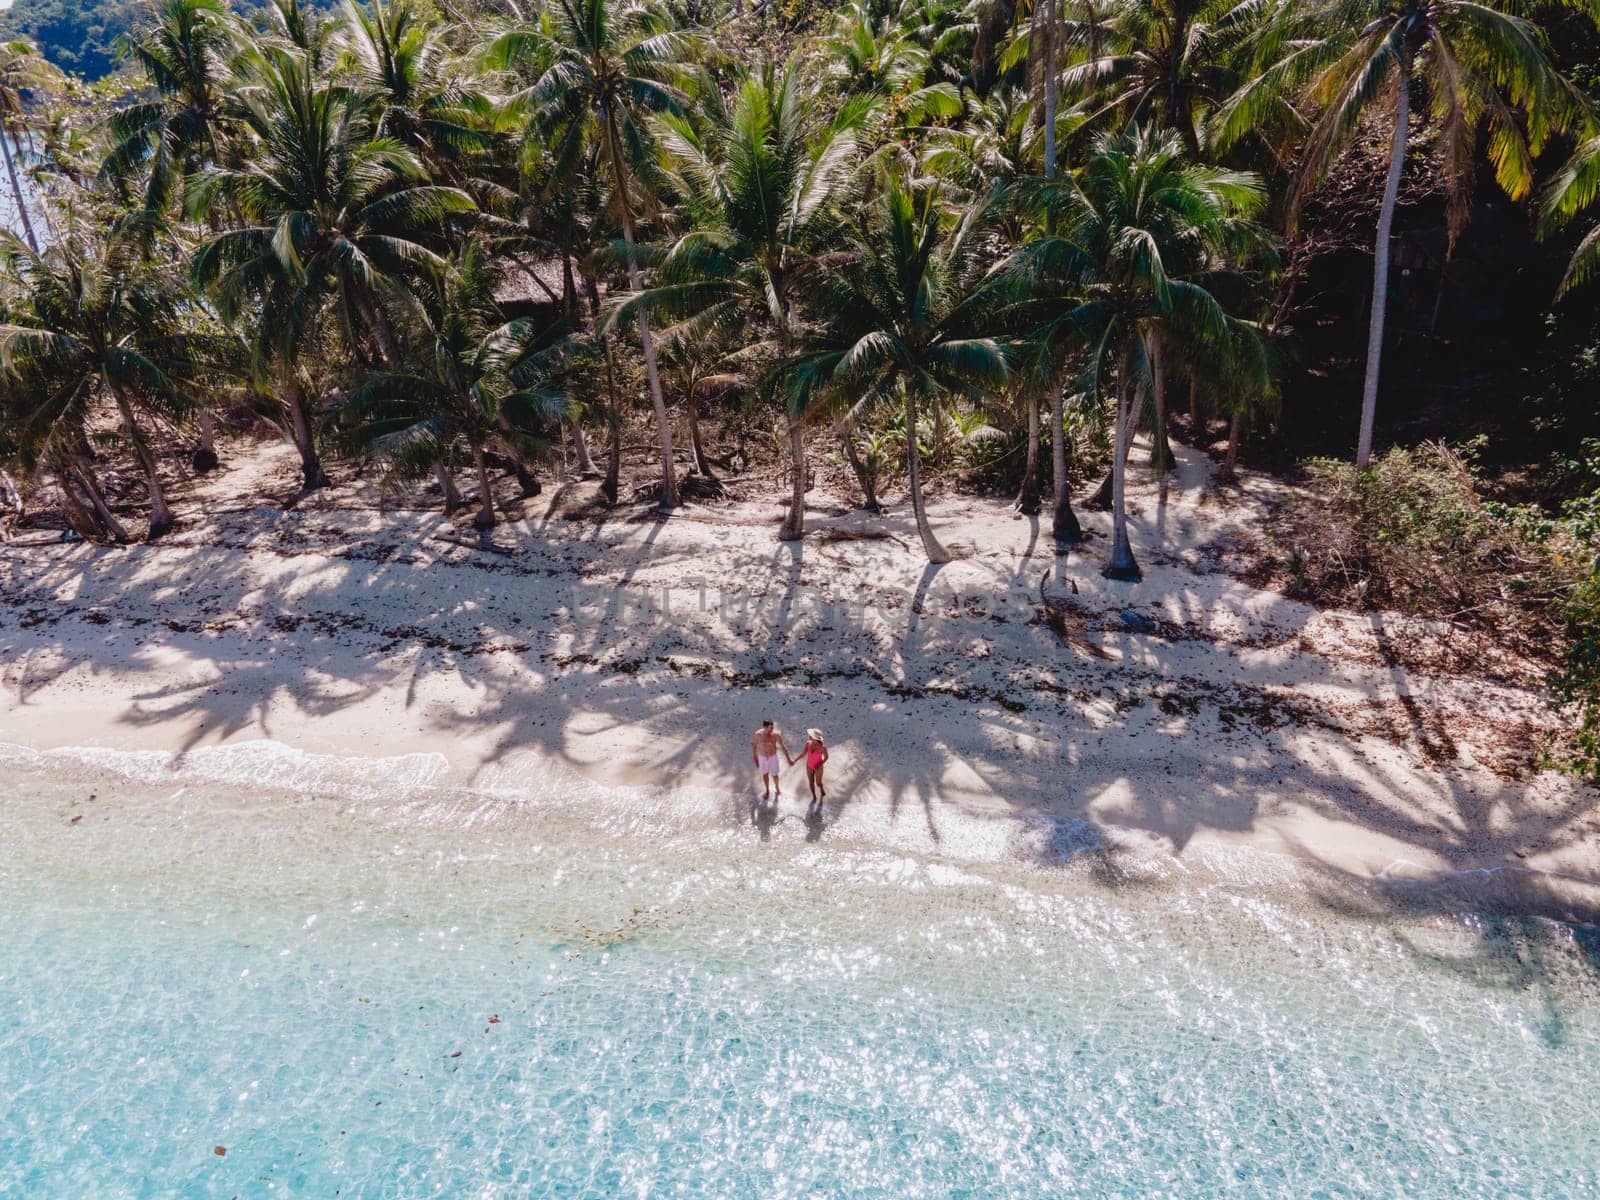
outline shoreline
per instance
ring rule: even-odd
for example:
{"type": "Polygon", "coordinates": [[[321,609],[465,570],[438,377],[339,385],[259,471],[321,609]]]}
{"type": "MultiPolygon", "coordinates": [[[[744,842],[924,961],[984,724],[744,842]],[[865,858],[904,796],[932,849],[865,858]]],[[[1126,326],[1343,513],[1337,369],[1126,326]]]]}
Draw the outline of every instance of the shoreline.
{"type": "MultiPolygon", "coordinates": [[[[805,544],[772,542],[764,504],[736,502],[661,521],[568,519],[555,500],[500,533],[487,553],[431,512],[373,513],[359,487],[343,486],[290,515],[261,504],[190,521],[163,542],[120,550],[65,545],[0,552],[0,743],[181,752],[267,738],[312,754],[441,754],[449,784],[472,787],[511,761],[540,762],[608,787],[667,786],[749,797],[748,733],[768,714],[790,733],[821,725],[833,750],[829,827],[842,837],[877,822],[936,855],[955,821],[1087,823],[1111,844],[1184,857],[1192,846],[1244,846],[1290,856],[1343,878],[1460,881],[1478,873],[1529,881],[1539,910],[1600,914],[1600,818],[1591,789],[1548,773],[1513,773],[1497,755],[1550,727],[1542,698],[1507,669],[1490,678],[1424,666],[1450,633],[1390,615],[1321,612],[1254,588],[1214,567],[1217,549],[1244,535],[1278,486],[1257,477],[1225,503],[1208,488],[1205,456],[1179,447],[1180,474],[1168,493],[1143,480],[1131,499],[1147,580],[1130,588],[1098,577],[1103,538],[1068,556],[998,502],[944,497],[933,518],[962,556],[937,572],[918,559],[908,513],[873,522],[818,494],[805,544]],[[1063,638],[1026,601],[1042,587],[1072,601],[1063,638]],[[704,601],[705,588],[753,601],[733,606],[704,601]],[[865,620],[855,596],[878,597],[865,620]],[[575,591],[597,605],[574,614],[575,591]]],[[[268,477],[293,470],[280,447],[261,446],[232,470],[268,477]]],[[[791,793],[806,789],[798,767],[784,777],[791,793]]],[[[1083,514],[1092,534],[1106,518],[1083,514]]]]}

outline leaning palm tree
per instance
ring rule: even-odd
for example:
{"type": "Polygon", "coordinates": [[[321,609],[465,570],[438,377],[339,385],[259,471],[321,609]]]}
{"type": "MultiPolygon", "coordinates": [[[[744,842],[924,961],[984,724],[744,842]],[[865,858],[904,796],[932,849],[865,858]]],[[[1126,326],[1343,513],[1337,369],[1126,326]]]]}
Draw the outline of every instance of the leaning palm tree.
{"type": "Polygon", "coordinates": [[[20,222],[29,247],[37,253],[40,246],[30,216],[28,200],[21,182],[17,161],[22,155],[22,132],[27,124],[29,107],[28,94],[49,92],[65,85],[65,77],[57,68],[42,56],[34,43],[26,39],[16,39],[0,44],[0,152],[3,156],[20,222]]]}
{"type": "MultiPolygon", "coordinates": [[[[1377,224],[1371,310],[1356,465],[1365,468],[1370,459],[1386,309],[1390,233],[1407,152],[1413,89],[1420,86],[1438,126],[1438,161],[1452,242],[1467,224],[1480,133],[1486,133],[1497,184],[1514,200],[1527,196],[1533,183],[1533,161],[1550,137],[1572,123],[1581,105],[1570,86],[1549,63],[1540,29],[1519,14],[1520,0],[1365,0],[1338,6],[1344,27],[1360,30],[1349,49],[1313,81],[1309,96],[1324,108],[1306,143],[1290,205],[1295,210],[1354,135],[1364,115],[1375,106],[1393,104],[1390,161],[1377,224]]],[[[1557,0],[1568,7],[1589,10],[1588,0],[1557,0]]]]}
{"type": "MultiPolygon", "coordinates": [[[[598,145],[623,234],[628,279],[633,291],[643,290],[638,258],[636,217],[643,197],[638,167],[648,159],[649,131],[642,117],[649,112],[682,112],[687,104],[688,58],[695,44],[689,35],[670,26],[659,8],[636,0],[553,0],[539,23],[522,27],[496,39],[489,54],[490,64],[505,68],[529,61],[538,65],[538,79],[518,99],[532,104],[535,121],[556,132],[557,141],[598,145]]],[[[660,441],[662,463],[661,506],[665,511],[677,506],[679,495],[673,460],[672,435],[647,313],[641,311],[637,317],[642,354],[660,441]]]]}
{"type": "Polygon", "coordinates": [[[323,81],[299,53],[273,47],[263,53],[260,83],[249,91],[241,119],[253,142],[242,166],[209,170],[192,190],[191,203],[202,205],[213,195],[225,195],[238,207],[245,224],[209,239],[195,252],[190,271],[197,284],[213,293],[224,316],[232,321],[246,313],[258,373],[278,395],[285,409],[286,425],[301,456],[306,489],[325,483],[313,437],[300,360],[327,311],[334,310],[354,349],[360,351],[362,329],[374,341],[378,361],[390,367],[400,362],[401,348],[381,293],[445,263],[433,247],[448,216],[473,209],[471,198],[458,189],[428,184],[417,156],[392,139],[374,137],[371,118],[358,93],[323,81]]]}
{"type": "Polygon", "coordinates": [[[120,420],[116,440],[130,447],[148,486],[149,538],[159,537],[174,524],[146,422],[174,423],[184,419],[215,379],[220,361],[207,341],[185,327],[180,294],[137,256],[125,240],[102,240],[73,234],[40,255],[7,234],[0,246],[17,298],[0,330],[0,370],[31,399],[18,449],[27,466],[47,463],[56,471],[71,508],[96,515],[100,526],[119,542],[128,535],[105,501],[86,450],[90,432],[104,405],[120,420]]]}
{"type": "Polygon", "coordinates": [[[891,175],[856,235],[852,256],[818,288],[815,314],[820,325],[789,371],[786,386],[790,408],[803,410],[816,399],[834,395],[855,404],[894,395],[903,403],[909,493],[919,534],[929,562],[942,563],[951,559],[929,525],[923,496],[921,458],[918,446],[919,406],[946,394],[972,395],[1004,386],[1010,374],[1006,354],[989,331],[1000,303],[985,286],[975,233],[982,210],[969,210],[958,224],[943,206],[937,184],[914,184],[898,174],[891,175]]]}
{"type": "Polygon", "coordinates": [[[479,507],[473,525],[484,530],[497,523],[488,465],[491,453],[521,463],[549,454],[549,433],[565,415],[565,396],[557,384],[563,351],[560,328],[540,328],[527,319],[507,321],[493,298],[500,275],[479,239],[466,240],[447,272],[417,306],[418,333],[410,360],[395,369],[376,370],[350,396],[345,410],[357,427],[357,438],[378,453],[387,466],[386,482],[414,480],[441,467],[446,472],[459,451],[470,460],[478,483],[479,507]]]}
{"type": "MultiPolygon", "coordinates": [[[[688,230],[660,257],[655,286],[623,304],[619,317],[647,313],[689,320],[699,331],[765,330],[773,358],[786,363],[794,351],[799,301],[820,280],[819,258],[846,244],[842,208],[850,188],[856,140],[852,130],[831,123],[802,82],[797,63],[780,72],[769,66],[747,75],[739,84],[731,108],[716,106],[701,124],[670,115],[660,122],[661,142],[675,164],[688,230]]],[[[803,538],[806,476],[805,409],[790,406],[786,416],[792,475],[792,498],[779,535],[784,541],[803,538]]],[[[751,335],[739,332],[748,347],[751,335]]]]}
{"type": "Polygon", "coordinates": [[[1163,405],[1169,360],[1194,346],[1213,346],[1247,336],[1244,325],[1229,314],[1214,292],[1218,280],[1259,245],[1259,234],[1247,218],[1260,207],[1264,195],[1255,176],[1183,163],[1179,134],[1136,130],[1118,136],[1100,135],[1078,177],[1044,189],[1040,196],[1057,233],[1044,235],[1021,249],[1006,273],[1029,293],[1044,318],[1032,337],[1058,354],[1063,363],[1076,362],[1090,404],[1111,391],[1116,416],[1112,452],[1113,547],[1105,572],[1111,578],[1129,580],[1141,577],[1128,535],[1125,502],[1126,463],[1134,405],[1148,396],[1159,415],[1163,405]]]}

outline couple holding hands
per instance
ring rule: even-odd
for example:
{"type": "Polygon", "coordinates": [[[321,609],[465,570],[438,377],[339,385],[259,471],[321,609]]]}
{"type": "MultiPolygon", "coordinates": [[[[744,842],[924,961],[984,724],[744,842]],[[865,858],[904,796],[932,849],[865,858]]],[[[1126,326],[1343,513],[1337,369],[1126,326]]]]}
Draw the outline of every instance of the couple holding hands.
{"type": "MultiPolygon", "coordinates": [[[[763,779],[763,800],[775,798],[781,799],[780,761],[778,756],[781,752],[791,767],[799,758],[791,754],[771,719],[766,719],[753,735],[752,746],[752,758],[763,779]]],[[[806,771],[813,807],[826,797],[823,781],[824,764],[828,761],[828,752],[821,731],[810,727],[802,752],[806,765],[806,771]]]]}

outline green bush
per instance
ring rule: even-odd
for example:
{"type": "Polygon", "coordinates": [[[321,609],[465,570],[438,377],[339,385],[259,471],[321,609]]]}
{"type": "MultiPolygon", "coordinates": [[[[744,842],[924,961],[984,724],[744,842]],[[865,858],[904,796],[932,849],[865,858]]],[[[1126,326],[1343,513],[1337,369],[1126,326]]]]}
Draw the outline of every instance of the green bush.
{"type": "Polygon", "coordinates": [[[1308,462],[1309,492],[1291,508],[1288,520],[1295,591],[1311,600],[1355,607],[1386,607],[1411,613],[1503,628],[1509,607],[1544,613],[1558,583],[1550,536],[1538,537],[1538,522],[1549,520],[1536,510],[1484,501],[1472,463],[1475,444],[1454,450],[1438,442],[1390,450],[1363,471],[1346,462],[1323,459],[1308,462]]]}

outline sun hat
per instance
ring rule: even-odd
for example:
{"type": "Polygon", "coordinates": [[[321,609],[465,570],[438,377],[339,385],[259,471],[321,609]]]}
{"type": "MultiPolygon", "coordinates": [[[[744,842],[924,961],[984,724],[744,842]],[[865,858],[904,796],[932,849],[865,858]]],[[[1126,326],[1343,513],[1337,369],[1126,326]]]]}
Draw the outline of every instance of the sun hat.
{"type": "Polygon", "coordinates": [[[816,728],[810,728],[806,730],[808,738],[819,741],[824,741],[823,735],[821,730],[816,728]]]}

